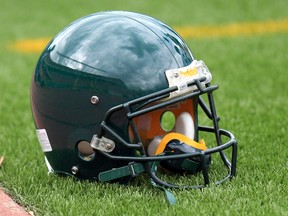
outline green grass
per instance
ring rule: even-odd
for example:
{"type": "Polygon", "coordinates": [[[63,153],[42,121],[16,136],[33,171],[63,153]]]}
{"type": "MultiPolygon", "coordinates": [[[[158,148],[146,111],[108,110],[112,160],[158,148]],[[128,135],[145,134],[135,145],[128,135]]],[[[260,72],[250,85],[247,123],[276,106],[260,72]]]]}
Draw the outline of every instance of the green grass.
{"type": "Polygon", "coordinates": [[[220,215],[288,215],[287,198],[287,185],[288,157],[287,142],[288,78],[287,73],[288,63],[287,59],[288,33],[265,34],[246,37],[230,37],[197,39],[185,38],[196,58],[204,60],[214,74],[213,83],[218,83],[221,87],[214,93],[218,112],[221,117],[221,126],[234,132],[239,143],[237,178],[218,187],[212,185],[203,190],[181,191],[173,191],[178,201],[177,206],[169,206],[164,197],[164,193],[151,187],[146,176],[142,175],[128,187],[111,184],[73,181],[73,179],[47,175],[42,153],[36,137],[29,101],[30,81],[39,54],[26,54],[14,52],[6,48],[18,39],[52,37],[70,22],[86,14],[103,10],[128,10],[141,12],[156,17],[172,26],[186,26],[217,25],[230,23],[287,19],[288,2],[279,0],[272,1],[248,0],[236,2],[225,0],[200,1],[180,0],[167,2],[163,0],[155,1],[79,1],[38,1],[34,0],[20,1],[1,1],[0,24],[1,28],[0,41],[0,154],[5,156],[5,160],[0,169],[0,184],[12,197],[26,208],[33,211],[38,215],[220,215]]]}

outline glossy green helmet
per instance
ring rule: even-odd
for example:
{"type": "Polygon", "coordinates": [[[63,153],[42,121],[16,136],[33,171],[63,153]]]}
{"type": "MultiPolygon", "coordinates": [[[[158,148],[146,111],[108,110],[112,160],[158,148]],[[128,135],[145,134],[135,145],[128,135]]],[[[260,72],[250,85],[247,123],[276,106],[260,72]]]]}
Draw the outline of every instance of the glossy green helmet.
{"type": "Polygon", "coordinates": [[[195,60],[186,44],[176,32],[165,24],[148,16],[130,12],[111,11],[93,14],[80,19],[69,25],[50,42],[41,55],[36,67],[31,86],[31,104],[38,138],[45,156],[45,160],[50,172],[72,176],[77,178],[126,183],[140,173],[146,172],[156,185],[178,188],[200,188],[209,183],[208,167],[212,168],[211,162],[212,154],[219,153],[228,174],[216,183],[220,183],[236,175],[237,143],[232,133],[218,127],[219,118],[216,113],[212,92],[217,89],[217,85],[209,85],[212,77],[204,62],[195,60]],[[156,171],[158,167],[177,173],[194,174],[200,171],[204,177],[204,183],[199,185],[181,186],[169,183],[159,178],[156,171]],[[198,107],[200,107],[212,122],[212,127],[198,125],[198,107]],[[216,145],[207,146],[198,133],[214,134],[216,138],[216,145]],[[227,149],[232,149],[229,161],[223,151],[227,149]],[[208,95],[205,103],[201,95],[208,95]],[[221,142],[224,136],[226,143],[221,142]]]}

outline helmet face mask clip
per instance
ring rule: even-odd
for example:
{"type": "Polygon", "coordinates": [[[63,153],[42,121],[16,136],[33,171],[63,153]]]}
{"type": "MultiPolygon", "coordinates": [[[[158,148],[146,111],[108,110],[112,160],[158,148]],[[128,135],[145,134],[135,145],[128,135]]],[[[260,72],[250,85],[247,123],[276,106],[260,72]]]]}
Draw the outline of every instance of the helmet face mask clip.
{"type": "Polygon", "coordinates": [[[181,37],[167,25],[151,17],[131,12],[112,11],[93,14],[75,21],[58,34],[47,46],[39,58],[31,84],[31,105],[39,142],[45,155],[45,159],[49,172],[73,176],[79,179],[93,179],[101,181],[118,182],[126,184],[140,173],[147,173],[153,184],[166,187],[179,188],[201,188],[210,183],[209,173],[213,166],[213,155],[218,154],[228,174],[214,183],[219,184],[236,175],[237,143],[233,133],[220,128],[213,97],[213,91],[217,89],[218,85],[211,85],[212,75],[204,62],[195,60],[188,47],[181,37]],[[203,173],[203,184],[191,185],[178,185],[166,182],[157,176],[159,166],[171,173],[190,174],[203,173]],[[212,126],[203,126],[198,124],[198,106],[212,122],[212,126]],[[206,144],[202,138],[203,134],[214,134],[217,145],[206,144]],[[223,152],[231,148],[231,162],[223,152]],[[207,95],[208,107],[202,98],[202,95],[207,95]]]}

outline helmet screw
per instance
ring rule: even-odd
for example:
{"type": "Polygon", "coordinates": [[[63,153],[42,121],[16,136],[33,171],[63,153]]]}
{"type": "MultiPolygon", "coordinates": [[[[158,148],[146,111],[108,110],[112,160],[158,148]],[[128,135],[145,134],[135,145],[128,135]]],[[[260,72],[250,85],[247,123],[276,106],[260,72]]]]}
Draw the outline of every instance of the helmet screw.
{"type": "Polygon", "coordinates": [[[79,170],[78,166],[73,166],[71,169],[72,174],[75,175],[77,174],[79,170]]]}
{"type": "Polygon", "coordinates": [[[179,77],[179,73],[175,72],[173,74],[174,78],[178,78],[179,77]]]}
{"type": "Polygon", "coordinates": [[[91,103],[94,104],[98,104],[99,102],[99,98],[96,96],[92,96],[91,99],[91,103]]]}
{"type": "Polygon", "coordinates": [[[105,146],[106,151],[107,150],[111,150],[113,147],[113,145],[109,143],[106,143],[105,146]]]}

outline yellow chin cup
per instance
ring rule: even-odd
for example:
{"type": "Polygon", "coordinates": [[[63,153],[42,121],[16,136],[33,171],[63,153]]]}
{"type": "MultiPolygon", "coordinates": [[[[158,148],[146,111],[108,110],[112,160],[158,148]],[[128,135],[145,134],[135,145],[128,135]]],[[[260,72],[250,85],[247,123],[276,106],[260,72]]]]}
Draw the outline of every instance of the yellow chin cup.
{"type": "Polygon", "coordinates": [[[182,134],[178,133],[177,133],[171,132],[173,133],[169,133],[164,136],[158,146],[155,152],[155,155],[157,155],[163,152],[166,146],[171,140],[175,139],[180,141],[194,148],[201,150],[206,150],[207,148],[207,147],[203,139],[202,139],[198,142],[195,141],[182,134]]]}

